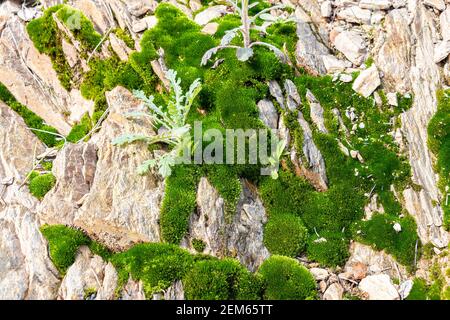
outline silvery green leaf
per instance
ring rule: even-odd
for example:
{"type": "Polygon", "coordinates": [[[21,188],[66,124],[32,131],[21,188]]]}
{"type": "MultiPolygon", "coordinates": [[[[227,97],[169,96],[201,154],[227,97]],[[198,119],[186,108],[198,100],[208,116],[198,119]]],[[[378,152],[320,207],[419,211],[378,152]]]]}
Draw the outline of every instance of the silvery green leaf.
{"type": "Polygon", "coordinates": [[[253,3],[248,5],[248,9],[250,9],[257,6],[260,2],[253,2],[253,3]]]}
{"type": "Polygon", "coordinates": [[[166,154],[158,159],[159,161],[159,174],[164,178],[165,178],[171,175],[172,170],[171,169],[172,166],[175,165],[175,160],[172,154],[166,154]]]}
{"type": "Polygon", "coordinates": [[[238,48],[236,54],[238,60],[241,61],[246,61],[251,57],[253,56],[253,50],[250,48],[238,48]]]}
{"type": "Polygon", "coordinates": [[[202,58],[201,63],[202,66],[206,65],[208,61],[213,55],[217,53],[217,51],[221,48],[219,47],[214,47],[205,52],[205,53],[202,58]]]}
{"type": "Polygon", "coordinates": [[[156,165],[156,161],[155,159],[152,159],[145,161],[139,166],[138,165],[137,172],[138,174],[143,175],[148,172],[149,172],[151,168],[152,168],[156,165]]]}
{"type": "Polygon", "coordinates": [[[221,41],[220,45],[223,46],[229,45],[231,42],[236,36],[239,29],[240,28],[234,28],[236,29],[227,30],[225,34],[221,40],[221,41]]]}
{"type": "Polygon", "coordinates": [[[112,142],[113,145],[119,145],[119,146],[127,144],[138,141],[147,141],[149,137],[144,135],[132,134],[124,134],[114,139],[112,142]]]}
{"type": "Polygon", "coordinates": [[[268,21],[277,21],[278,19],[278,17],[276,17],[268,13],[262,13],[262,14],[258,16],[263,20],[268,21]]]}

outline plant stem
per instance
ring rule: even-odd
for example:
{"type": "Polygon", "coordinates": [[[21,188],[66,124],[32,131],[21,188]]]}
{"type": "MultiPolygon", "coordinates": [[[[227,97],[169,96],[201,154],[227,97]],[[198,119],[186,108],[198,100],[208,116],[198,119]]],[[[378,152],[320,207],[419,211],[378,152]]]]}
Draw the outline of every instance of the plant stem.
{"type": "Polygon", "coordinates": [[[243,37],[244,47],[247,48],[250,46],[250,22],[248,14],[248,4],[249,0],[242,0],[242,9],[241,18],[243,30],[243,37]]]}

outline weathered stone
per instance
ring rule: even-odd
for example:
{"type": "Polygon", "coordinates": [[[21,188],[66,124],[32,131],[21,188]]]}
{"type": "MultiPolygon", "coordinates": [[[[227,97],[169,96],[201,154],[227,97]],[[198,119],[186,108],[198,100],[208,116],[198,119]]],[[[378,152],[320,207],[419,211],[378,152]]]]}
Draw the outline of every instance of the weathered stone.
{"type": "Polygon", "coordinates": [[[372,13],[370,21],[370,24],[375,25],[380,24],[385,17],[385,13],[382,11],[377,11],[372,13]]]}
{"type": "Polygon", "coordinates": [[[359,6],[362,8],[374,10],[384,10],[389,9],[392,5],[392,0],[360,0],[359,2],[359,6]]]}
{"type": "Polygon", "coordinates": [[[277,102],[284,111],[285,107],[285,106],[283,94],[282,90],[278,82],[274,80],[271,80],[269,83],[269,91],[271,95],[275,98],[277,102]]]}
{"type": "Polygon", "coordinates": [[[331,73],[342,72],[347,68],[351,67],[351,63],[347,61],[338,59],[334,55],[323,55],[322,57],[325,68],[327,72],[327,73],[331,73]]]}
{"type": "MultiPolygon", "coordinates": [[[[104,34],[110,29],[116,28],[115,17],[119,18],[119,15],[113,15],[111,11],[105,7],[110,3],[106,4],[103,0],[71,0],[70,5],[78,9],[93,23],[94,27],[99,33],[104,34]]],[[[126,27],[120,26],[124,29],[126,27]]],[[[107,2],[112,2],[111,0],[107,2]]]]}
{"type": "Polygon", "coordinates": [[[164,295],[164,299],[167,300],[185,300],[183,284],[180,280],[178,280],[173,283],[170,287],[165,290],[164,295]]]}
{"type": "Polygon", "coordinates": [[[118,38],[114,33],[111,33],[109,37],[110,41],[110,44],[113,50],[117,55],[121,61],[127,61],[129,56],[132,51],[126,44],[123,40],[118,38]]]}
{"type": "Polygon", "coordinates": [[[263,226],[266,222],[266,214],[262,203],[258,196],[251,190],[251,186],[245,181],[242,182],[242,191],[233,220],[229,223],[225,223],[225,205],[224,201],[214,187],[210,184],[206,178],[201,178],[197,193],[197,210],[191,215],[189,225],[189,233],[182,242],[182,246],[189,248],[193,252],[195,251],[192,246],[192,239],[201,239],[205,244],[205,248],[204,253],[213,255],[219,257],[227,256],[231,254],[234,256],[251,271],[255,271],[259,266],[270,254],[263,243],[263,226]]]}
{"type": "Polygon", "coordinates": [[[442,0],[423,0],[423,4],[431,7],[440,11],[446,10],[445,9],[445,2],[442,0]]]}
{"type": "Polygon", "coordinates": [[[367,48],[364,40],[359,34],[354,31],[344,31],[339,33],[334,40],[334,44],[335,48],[344,54],[350,61],[356,65],[360,65],[365,59],[367,54],[367,48]]]}
{"type": "Polygon", "coordinates": [[[257,105],[259,110],[259,117],[264,124],[268,127],[272,129],[277,129],[278,125],[278,114],[276,109],[272,102],[268,99],[264,99],[259,101],[257,105]]]}
{"type": "Polygon", "coordinates": [[[442,37],[444,41],[449,40],[450,40],[450,6],[448,6],[446,10],[441,13],[439,18],[440,22],[440,28],[442,37]]]}
{"type": "Polygon", "coordinates": [[[413,285],[413,281],[409,279],[401,283],[398,292],[399,290],[400,297],[402,300],[408,297],[408,296],[412,289],[413,285]]]}
{"type": "Polygon", "coordinates": [[[371,18],[371,11],[369,10],[359,8],[361,7],[355,6],[351,6],[343,9],[338,12],[337,15],[338,18],[346,21],[351,23],[355,23],[370,24],[371,18]]]}
{"type": "Polygon", "coordinates": [[[365,70],[361,72],[359,76],[355,80],[351,88],[365,97],[369,97],[376,89],[381,83],[378,70],[376,66],[372,64],[372,66],[365,70]]]}
{"type": "Polygon", "coordinates": [[[105,94],[110,108],[109,115],[103,123],[101,130],[90,140],[96,144],[98,151],[98,159],[95,174],[90,193],[85,197],[83,205],[76,213],[74,224],[82,228],[94,237],[99,239],[112,249],[124,249],[137,242],[144,241],[156,242],[160,240],[159,231],[159,215],[164,186],[160,178],[150,174],[143,176],[137,175],[136,168],[144,161],[152,158],[152,154],[144,144],[132,144],[124,147],[112,146],[111,141],[120,135],[126,133],[152,135],[152,127],[148,120],[130,121],[123,114],[137,109],[141,103],[128,91],[122,87],[118,87],[105,94]]]}
{"type": "Polygon", "coordinates": [[[132,25],[132,28],[133,32],[138,33],[145,31],[148,27],[147,22],[143,19],[135,21],[132,25]]]}
{"type": "Polygon", "coordinates": [[[121,293],[121,299],[124,300],[146,300],[142,281],[135,281],[130,277],[128,280],[121,293]]]}
{"type": "Polygon", "coordinates": [[[220,17],[226,14],[227,12],[227,7],[223,5],[217,5],[215,6],[209,7],[206,9],[202,11],[195,16],[194,21],[198,24],[203,26],[210,22],[212,20],[220,17]]]}
{"type": "Polygon", "coordinates": [[[156,1],[150,0],[127,0],[127,8],[131,15],[132,15],[136,17],[140,17],[148,13],[149,12],[153,13],[155,10],[158,4],[156,1]]]}
{"type": "Polygon", "coordinates": [[[321,132],[327,134],[328,132],[325,125],[324,114],[324,110],[317,99],[316,98],[309,89],[307,89],[306,96],[310,106],[310,115],[312,120],[319,130],[321,132]]]}
{"type": "Polygon", "coordinates": [[[326,290],[323,296],[323,300],[342,300],[343,296],[344,290],[340,284],[338,283],[332,283],[326,290]]]}
{"type": "Polygon", "coordinates": [[[360,281],[359,285],[359,289],[364,292],[368,294],[369,300],[399,300],[399,295],[397,291],[393,285],[391,280],[389,276],[385,274],[379,274],[377,275],[372,275],[365,278],[360,281]]]}
{"type": "Polygon", "coordinates": [[[325,280],[329,277],[329,274],[327,270],[326,269],[318,268],[311,268],[309,270],[315,279],[316,281],[320,281],[325,280]]]}
{"type": "Polygon", "coordinates": [[[73,224],[79,201],[89,192],[93,182],[96,170],[97,154],[95,145],[91,143],[72,144],[68,143],[64,147],[58,154],[53,163],[53,173],[56,178],[57,182],[54,188],[46,194],[38,209],[40,217],[46,224],[64,224],[69,225],[73,224]]]}
{"type": "Polygon", "coordinates": [[[398,106],[398,101],[397,94],[394,92],[390,92],[386,94],[388,104],[392,106],[398,106]]]}
{"type": "Polygon", "coordinates": [[[445,40],[447,41],[442,41],[437,44],[436,45],[434,49],[434,62],[437,63],[438,63],[445,59],[449,56],[450,52],[450,40],[445,40]]]}
{"type": "Polygon", "coordinates": [[[322,17],[324,17],[328,18],[332,16],[333,12],[331,1],[323,1],[321,4],[321,13],[322,17]]]}
{"type": "Polygon", "coordinates": [[[201,32],[212,35],[216,33],[219,26],[220,25],[216,22],[212,22],[207,24],[202,28],[201,32]]]}
{"type": "Polygon", "coordinates": [[[79,249],[75,262],[69,268],[61,283],[58,293],[58,299],[63,300],[82,300],[86,299],[93,300],[110,300],[114,299],[115,290],[117,285],[118,275],[111,263],[104,262],[101,257],[92,254],[88,247],[82,245],[79,249]],[[93,295],[87,297],[87,292],[93,295]]]}

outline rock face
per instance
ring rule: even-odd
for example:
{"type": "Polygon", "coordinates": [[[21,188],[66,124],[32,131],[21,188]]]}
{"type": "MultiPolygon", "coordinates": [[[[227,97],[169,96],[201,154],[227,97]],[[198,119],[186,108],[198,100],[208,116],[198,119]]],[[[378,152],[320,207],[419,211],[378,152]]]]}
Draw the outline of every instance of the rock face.
{"type": "Polygon", "coordinates": [[[58,292],[58,299],[65,300],[109,300],[113,300],[118,278],[117,273],[111,263],[104,262],[101,257],[94,255],[90,252],[89,248],[82,246],[79,250],[78,254],[74,263],[68,270],[62,281],[61,286],[58,292]]]}
{"type": "Polygon", "coordinates": [[[277,129],[278,125],[278,115],[277,111],[275,107],[271,101],[267,99],[262,99],[264,100],[259,101],[257,105],[259,110],[259,117],[264,124],[268,127],[272,129],[277,129]]]}
{"type": "Polygon", "coordinates": [[[0,81],[9,89],[16,99],[42,118],[50,125],[54,127],[62,134],[67,135],[74,121],[80,120],[82,114],[93,111],[93,102],[84,100],[79,94],[78,89],[68,93],[61,85],[49,57],[38,52],[29,38],[24,25],[16,15],[0,16],[0,21],[5,18],[5,24],[0,29],[0,81]],[[69,117],[73,113],[77,113],[78,117],[69,117]]]}
{"type": "Polygon", "coordinates": [[[366,98],[370,96],[381,83],[378,71],[375,65],[372,66],[360,73],[360,74],[355,80],[352,86],[353,90],[359,93],[366,98]]]}
{"type": "Polygon", "coordinates": [[[201,178],[198,189],[197,196],[197,203],[198,209],[190,216],[189,231],[188,235],[182,242],[182,246],[189,248],[191,251],[195,251],[192,246],[192,240],[196,239],[201,240],[206,244],[204,252],[219,257],[223,257],[231,254],[241,261],[250,271],[255,271],[264,260],[270,255],[263,243],[263,226],[266,222],[266,213],[261,201],[252,189],[251,185],[244,181],[242,183],[242,193],[236,209],[236,213],[232,219],[231,223],[226,223],[225,214],[225,204],[223,199],[206,178],[201,178]]]}
{"type": "Polygon", "coordinates": [[[22,119],[7,106],[0,102],[0,219],[0,299],[54,299],[59,283],[58,274],[48,256],[47,245],[39,230],[39,222],[36,217],[36,208],[37,200],[31,196],[25,187],[20,188],[21,183],[31,168],[33,160],[33,151],[42,152],[45,148],[27,128],[22,119]]]}
{"type": "Polygon", "coordinates": [[[110,109],[108,118],[102,123],[102,128],[92,140],[98,149],[98,159],[95,174],[89,194],[84,199],[83,204],[75,215],[74,224],[81,227],[91,234],[98,238],[111,248],[118,249],[123,249],[136,242],[145,241],[155,242],[160,240],[159,229],[159,220],[160,204],[163,196],[164,186],[163,182],[151,174],[141,176],[136,173],[136,168],[144,161],[149,159],[153,156],[144,144],[134,144],[123,147],[112,146],[111,140],[124,133],[131,133],[152,134],[151,124],[146,121],[134,122],[125,118],[124,113],[136,109],[141,102],[133,97],[130,92],[120,86],[106,94],[110,109]]]}
{"type": "Polygon", "coordinates": [[[369,276],[363,279],[359,284],[359,289],[364,292],[368,294],[369,300],[398,300],[399,296],[398,292],[393,285],[389,276],[381,274],[369,276]]]}
{"type": "Polygon", "coordinates": [[[356,65],[358,66],[363,62],[366,57],[367,53],[367,47],[363,38],[359,34],[354,31],[344,31],[339,33],[334,40],[334,45],[336,49],[344,54],[346,58],[356,65]]]}

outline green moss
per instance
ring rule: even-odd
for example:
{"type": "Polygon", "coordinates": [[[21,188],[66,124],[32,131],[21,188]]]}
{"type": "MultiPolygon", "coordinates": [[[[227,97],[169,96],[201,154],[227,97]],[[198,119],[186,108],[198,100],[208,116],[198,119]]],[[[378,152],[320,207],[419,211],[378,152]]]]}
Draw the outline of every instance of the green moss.
{"type": "Polygon", "coordinates": [[[40,200],[53,188],[56,182],[56,178],[50,173],[40,175],[40,174],[36,172],[32,172],[30,175],[29,182],[29,189],[31,194],[40,200]]]}
{"type": "Polygon", "coordinates": [[[85,300],[89,300],[93,298],[97,295],[97,290],[98,289],[89,287],[89,288],[84,289],[84,294],[83,299],[85,300]]]}
{"type": "Polygon", "coordinates": [[[279,215],[271,216],[264,229],[264,243],[267,248],[272,254],[283,255],[291,257],[296,257],[305,250],[306,244],[306,240],[308,236],[308,232],[301,219],[297,216],[290,214],[281,214],[279,215]]]}
{"type": "Polygon", "coordinates": [[[90,241],[88,237],[84,235],[81,231],[75,230],[62,225],[57,225],[51,226],[45,225],[40,228],[42,233],[49,243],[49,253],[52,261],[62,276],[64,275],[69,267],[74,263],[79,246],[88,245],[90,241]]]}
{"type": "Polygon", "coordinates": [[[125,43],[129,48],[134,50],[135,48],[135,42],[131,35],[130,35],[128,31],[120,28],[116,28],[113,32],[117,37],[125,42],[125,43]]]}
{"type": "Polygon", "coordinates": [[[448,199],[450,196],[450,120],[450,90],[443,91],[438,91],[437,94],[438,102],[437,111],[428,124],[428,145],[430,149],[435,155],[437,159],[435,166],[435,170],[439,175],[439,180],[438,185],[443,195],[441,203],[444,213],[444,225],[447,230],[450,230],[450,202],[448,199]]]}
{"type": "Polygon", "coordinates": [[[414,219],[410,216],[402,218],[387,214],[374,214],[370,220],[357,223],[354,227],[355,237],[360,241],[371,245],[378,250],[385,250],[392,255],[401,263],[408,267],[413,268],[416,256],[416,242],[417,244],[417,259],[420,259],[420,243],[416,231],[417,227],[414,219]],[[396,232],[393,227],[395,223],[399,223],[401,226],[401,232],[396,232]]]}
{"type": "MultiPolygon", "coordinates": [[[[29,128],[47,131],[49,132],[58,133],[56,129],[52,127],[45,124],[44,120],[37,115],[31,111],[25,106],[19,103],[15,98],[4,85],[0,82],[0,100],[4,102],[13,110],[19,114],[23,119],[25,123],[29,128]]],[[[60,139],[55,136],[55,135],[43,132],[32,130],[33,133],[45,144],[49,147],[55,146],[61,143],[60,139]]]]}
{"type": "Polygon", "coordinates": [[[427,300],[427,289],[428,291],[427,285],[425,280],[421,278],[415,278],[413,282],[413,286],[409,294],[406,299],[409,300],[427,300]]]}
{"type": "Polygon", "coordinates": [[[304,300],[317,298],[316,283],[313,277],[309,271],[295,260],[290,258],[275,255],[264,261],[258,272],[262,275],[264,283],[264,299],[275,300],[304,300]]]}
{"type": "Polygon", "coordinates": [[[220,260],[212,259],[197,262],[183,280],[184,289],[186,298],[190,300],[251,300],[260,299],[261,283],[260,279],[252,274],[239,264],[236,260],[228,259],[220,260]]]}
{"type": "Polygon", "coordinates": [[[206,245],[204,241],[200,239],[193,239],[192,241],[192,245],[195,250],[200,253],[201,253],[205,250],[206,246],[206,245]]]}
{"type": "Polygon", "coordinates": [[[79,123],[73,126],[70,132],[66,138],[67,141],[74,143],[76,143],[86,136],[90,131],[93,127],[91,119],[88,114],[85,114],[81,119],[79,123]]]}
{"type": "Polygon", "coordinates": [[[348,248],[349,244],[347,238],[342,233],[330,232],[324,232],[320,234],[320,237],[316,235],[311,236],[308,241],[307,248],[307,255],[310,260],[318,262],[323,266],[332,267],[343,265],[348,258],[349,254],[348,248]]]}

